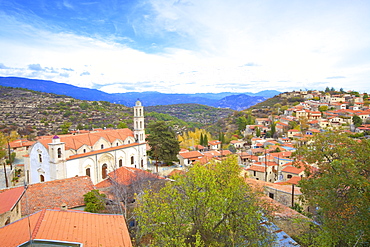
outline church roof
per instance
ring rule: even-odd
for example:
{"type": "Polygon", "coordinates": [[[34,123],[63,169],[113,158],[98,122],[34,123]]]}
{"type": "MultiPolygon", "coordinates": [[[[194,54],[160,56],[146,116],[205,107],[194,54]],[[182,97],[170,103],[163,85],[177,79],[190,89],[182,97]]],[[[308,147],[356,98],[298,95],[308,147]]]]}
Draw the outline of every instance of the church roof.
{"type": "MultiPolygon", "coordinates": [[[[85,145],[92,146],[101,138],[105,138],[108,142],[113,143],[116,139],[125,140],[128,136],[134,137],[133,133],[130,129],[127,128],[123,129],[110,129],[87,133],[72,135],[60,135],[59,137],[61,142],[65,143],[65,150],[72,149],[76,150],[85,145]]],[[[51,136],[49,137],[45,137],[38,140],[39,142],[47,148],[49,143],[52,143],[52,139],[55,138],[51,136]]]]}
{"type": "Polygon", "coordinates": [[[28,219],[27,217],[0,228],[0,246],[18,246],[30,241],[30,232],[32,234],[31,239],[35,240],[39,239],[52,241],[80,243],[84,246],[114,246],[131,247],[132,245],[124,217],[121,215],[99,214],[76,211],[48,210],[43,210],[33,214],[28,219]]]}

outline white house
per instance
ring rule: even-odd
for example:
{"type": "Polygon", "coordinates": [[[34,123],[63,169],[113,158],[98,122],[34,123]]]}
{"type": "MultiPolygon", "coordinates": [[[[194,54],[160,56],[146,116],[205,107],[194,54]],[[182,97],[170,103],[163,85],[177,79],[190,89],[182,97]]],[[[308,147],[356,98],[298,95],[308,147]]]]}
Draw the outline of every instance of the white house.
{"type": "Polygon", "coordinates": [[[78,176],[90,176],[94,184],[99,182],[106,178],[108,173],[122,166],[133,167],[143,169],[147,169],[147,161],[144,122],[144,109],[139,100],[134,107],[134,131],[127,129],[111,129],[81,134],[70,135],[52,136],[40,139],[30,148],[28,157],[25,161],[25,165],[26,179],[28,183],[34,183],[67,178],[78,176]]]}

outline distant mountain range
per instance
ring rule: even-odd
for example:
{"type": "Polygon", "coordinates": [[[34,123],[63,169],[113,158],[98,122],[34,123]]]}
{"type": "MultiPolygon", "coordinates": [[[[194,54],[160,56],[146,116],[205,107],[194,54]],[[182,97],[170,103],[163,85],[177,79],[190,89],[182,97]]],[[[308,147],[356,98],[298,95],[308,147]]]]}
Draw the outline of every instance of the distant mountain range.
{"type": "Polygon", "coordinates": [[[107,101],[113,103],[122,104],[129,107],[134,105],[136,100],[140,99],[145,106],[167,105],[193,103],[205,105],[220,108],[227,108],[235,110],[242,110],[261,102],[280,93],[279,91],[271,90],[267,90],[256,93],[247,93],[237,94],[228,92],[220,93],[173,94],[168,94],[156,92],[134,92],[110,94],[94,89],[83,88],[63,83],[59,83],[52,81],[14,77],[0,77],[0,84],[1,86],[30,89],[31,90],[62,95],[66,95],[80,100],[99,101],[107,101]]]}

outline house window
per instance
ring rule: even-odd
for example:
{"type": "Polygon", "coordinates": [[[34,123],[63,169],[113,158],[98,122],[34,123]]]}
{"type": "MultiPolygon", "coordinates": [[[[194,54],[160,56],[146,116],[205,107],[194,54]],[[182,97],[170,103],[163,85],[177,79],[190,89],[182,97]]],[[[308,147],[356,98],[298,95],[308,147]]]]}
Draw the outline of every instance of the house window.
{"type": "Polygon", "coordinates": [[[58,148],[57,151],[58,158],[61,158],[62,154],[61,152],[61,148],[58,148]]]}
{"type": "Polygon", "coordinates": [[[135,164],[134,163],[134,156],[131,156],[131,165],[135,164]]]}
{"type": "Polygon", "coordinates": [[[39,162],[42,163],[42,154],[39,154],[39,162]]]}
{"type": "Polygon", "coordinates": [[[288,180],[289,179],[292,178],[292,175],[288,174],[290,175],[287,175],[288,180]]]}
{"type": "Polygon", "coordinates": [[[253,171],[253,175],[256,176],[256,171],[253,171]]]}
{"type": "Polygon", "coordinates": [[[122,163],[123,163],[121,158],[119,161],[119,167],[122,167],[122,163]]]}
{"type": "Polygon", "coordinates": [[[10,218],[9,216],[5,223],[5,225],[11,224],[10,223],[10,218]]]}
{"type": "Polygon", "coordinates": [[[269,193],[269,197],[273,199],[274,199],[274,194],[273,193],[269,193]]]}
{"type": "Polygon", "coordinates": [[[89,177],[91,176],[90,169],[91,168],[87,168],[86,171],[86,176],[90,176],[89,177]]]}
{"type": "Polygon", "coordinates": [[[40,182],[44,182],[44,175],[40,175],[40,182]]]}
{"type": "Polygon", "coordinates": [[[141,168],[143,168],[143,160],[141,160],[141,168]]]}
{"type": "Polygon", "coordinates": [[[102,169],[102,179],[105,179],[107,176],[107,164],[103,164],[102,169]]]}
{"type": "Polygon", "coordinates": [[[101,145],[101,149],[104,149],[104,145],[102,143],[101,145]]]}
{"type": "Polygon", "coordinates": [[[117,141],[116,146],[119,146],[119,143],[117,141]]]}
{"type": "Polygon", "coordinates": [[[86,149],[83,149],[83,153],[86,153],[86,149]]]}

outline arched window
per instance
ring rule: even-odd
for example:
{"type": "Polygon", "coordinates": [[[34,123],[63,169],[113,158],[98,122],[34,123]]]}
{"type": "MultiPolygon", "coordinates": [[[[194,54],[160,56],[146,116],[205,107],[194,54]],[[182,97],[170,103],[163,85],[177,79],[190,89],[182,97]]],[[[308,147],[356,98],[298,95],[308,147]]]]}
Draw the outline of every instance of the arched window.
{"type": "Polygon", "coordinates": [[[120,159],[119,162],[119,167],[122,167],[122,159],[120,159]]]}
{"type": "Polygon", "coordinates": [[[87,168],[86,171],[86,176],[87,176],[91,177],[90,168],[87,168]]]}
{"type": "Polygon", "coordinates": [[[40,175],[40,182],[44,182],[44,175],[40,175]]]}
{"type": "Polygon", "coordinates": [[[116,146],[119,146],[119,143],[117,141],[116,146]]]}
{"type": "Polygon", "coordinates": [[[140,108],[139,112],[140,112],[139,116],[142,116],[142,110],[140,108]]]}
{"type": "Polygon", "coordinates": [[[83,149],[83,153],[86,153],[86,149],[83,149]]]}
{"type": "Polygon", "coordinates": [[[62,155],[61,148],[58,148],[57,151],[58,158],[61,158],[62,155]]]}
{"type": "Polygon", "coordinates": [[[142,121],[140,121],[140,130],[142,127],[142,121]]]}
{"type": "Polygon", "coordinates": [[[39,162],[42,163],[42,154],[39,154],[39,162]]]}
{"type": "Polygon", "coordinates": [[[104,149],[104,144],[101,144],[101,149],[104,149]]]}
{"type": "Polygon", "coordinates": [[[288,174],[287,177],[288,179],[292,178],[292,175],[288,174]]]}
{"type": "Polygon", "coordinates": [[[134,163],[134,156],[131,156],[131,165],[135,164],[134,163]]]}
{"type": "Polygon", "coordinates": [[[102,169],[102,179],[105,179],[107,176],[107,164],[103,164],[102,169]]]}
{"type": "Polygon", "coordinates": [[[10,218],[9,216],[5,223],[5,225],[11,224],[10,223],[10,218]]]}

